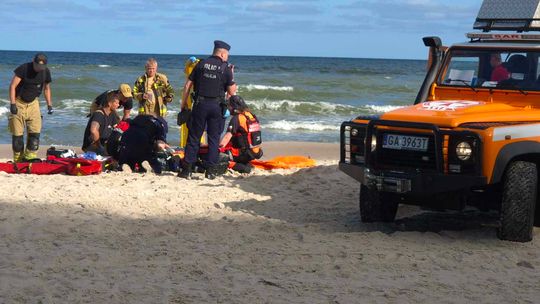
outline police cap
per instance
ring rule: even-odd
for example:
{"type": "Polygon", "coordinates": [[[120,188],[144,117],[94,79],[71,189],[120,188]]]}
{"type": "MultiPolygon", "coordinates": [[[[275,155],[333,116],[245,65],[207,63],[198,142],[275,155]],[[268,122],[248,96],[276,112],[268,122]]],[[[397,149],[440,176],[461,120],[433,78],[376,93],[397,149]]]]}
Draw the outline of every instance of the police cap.
{"type": "Polygon", "coordinates": [[[214,49],[227,49],[225,50],[230,51],[230,45],[223,41],[219,40],[215,40],[214,43],[214,49]]]}

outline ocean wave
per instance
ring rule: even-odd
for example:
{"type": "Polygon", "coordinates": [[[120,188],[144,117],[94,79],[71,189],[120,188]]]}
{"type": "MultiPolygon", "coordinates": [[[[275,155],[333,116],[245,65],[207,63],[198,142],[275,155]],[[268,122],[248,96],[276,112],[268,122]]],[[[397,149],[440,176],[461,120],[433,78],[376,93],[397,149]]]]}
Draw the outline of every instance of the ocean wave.
{"type": "Polygon", "coordinates": [[[278,101],[260,100],[253,101],[247,101],[248,105],[254,110],[265,112],[276,112],[309,115],[316,115],[333,113],[340,114],[352,114],[359,109],[353,106],[340,104],[336,104],[325,102],[309,102],[285,100],[278,101]]]}
{"type": "Polygon", "coordinates": [[[90,103],[91,105],[91,101],[86,100],[82,99],[64,99],[59,101],[58,105],[59,108],[68,109],[78,109],[76,110],[85,109],[89,109],[90,103]]]}
{"type": "Polygon", "coordinates": [[[271,113],[296,114],[304,116],[315,115],[355,115],[362,114],[383,113],[404,107],[403,106],[391,105],[362,105],[356,106],[324,102],[312,102],[283,100],[279,101],[259,100],[247,101],[249,107],[256,111],[258,111],[266,114],[271,113]]]}
{"type": "Polygon", "coordinates": [[[274,121],[270,123],[262,124],[262,128],[267,129],[279,130],[288,131],[300,130],[307,131],[338,131],[340,126],[337,124],[331,124],[320,122],[295,121],[294,121],[281,120],[277,121],[274,121]]]}
{"type": "Polygon", "coordinates": [[[267,90],[282,91],[286,91],[291,92],[289,91],[294,91],[294,88],[290,86],[273,86],[263,85],[253,84],[249,84],[244,86],[240,86],[240,90],[241,92],[244,88],[248,91],[261,90],[267,90]]]}
{"type": "Polygon", "coordinates": [[[98,67],[104,68],[111,67],[111,65],[103,64],[99,64],[98,67]]]}
{"type": "Polygon", "coordinates": [[[11,111],[6,107],[0,107],[0,117],[4,115],[5,114],[9,113],[11,111]]]}

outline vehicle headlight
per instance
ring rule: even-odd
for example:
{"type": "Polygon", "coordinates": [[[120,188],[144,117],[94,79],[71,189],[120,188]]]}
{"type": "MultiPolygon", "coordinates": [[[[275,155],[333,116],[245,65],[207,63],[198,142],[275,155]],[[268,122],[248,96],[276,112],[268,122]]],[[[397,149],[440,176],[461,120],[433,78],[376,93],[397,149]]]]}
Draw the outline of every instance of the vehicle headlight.
{"type": "Polygon", "coordinates": [[[467,142],[460,142],[456,147],[456,154],[459,160],[464,161],[469,160],[472,154],[472,149],[471,145],[467,142]]]}
{"type": "Polygon", "coordinates": [[[377,146],[377,140],[376,136],[372,136],[371,139],[371,150],[372,152],[375,151],[375,150],[377,146]]]}
{"type": "Polygon", "coordinates": [[[356,136],[358,135],[358,129],[354,128],[351,130],[351,136],[355,137],[356,136]]]}

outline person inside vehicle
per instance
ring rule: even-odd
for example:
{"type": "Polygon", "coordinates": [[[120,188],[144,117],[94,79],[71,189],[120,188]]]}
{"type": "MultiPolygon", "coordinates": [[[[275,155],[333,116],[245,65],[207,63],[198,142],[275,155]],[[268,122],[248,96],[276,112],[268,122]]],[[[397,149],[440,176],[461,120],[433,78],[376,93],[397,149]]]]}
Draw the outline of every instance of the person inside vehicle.
{"type": "Polygon", "coordinates": [[[490,80],[499,82],[510,78],[510,72],[503,66],[501,57],[500,53],[492,53],[490,59],[490,64],[492,68],[492,70],[490,80]]]}
{"type": "Polygon", "coordinates": [[[106,104],[107,100],[107,95],[112,92],[118,95],[119,100],[120,104],[120,107],[123,107],[123,115],[122,120],[126,120],[130,118],[130,113],[133,107],[133,97],[131,88],[128,84],[122,83],[117,90],[109,90],[101,94],[94,99],[91,105],[90,110],[90,114],[86,117],[89,117],[98,109],[106,104]]]}
{"type": "Polygon", "coordinates": [[[161,165],[158,161],[157,152],[171,149],[166,140],[166,136],[168,131],[168,124],[162,117],[151,115],[139,115],[130,121],[129,127],[122,135],[119,145],[118,154],[119,152],[118,161],[119,165],[127,164],[134,173],[137,169],[141,172],[145,172],[149,169],[144,168],[143,162],[147,161],[152,169],[156,174],[160,174],[162,171],[161,165]]]}
{"type": "Polygon", "coordinates": [[[99,155],[107,155],[106,146],[107,141],[113,130],[120,120],[116,112],[120,104],[118,95],[111,91],[107,96],[106,100],[107,100],[106,104],[94,112],[90,117],[85,130],[83,141],[82,150],[85,152],[94,152],[99,155]]]}
{"type": "Polygon", "coordinates": [[[231,118],[227,130],[220,143],[220,147],[230,151],[233,163],[232,169],[241,173],[250,173],[253,167],[250,163],[252,160],[261,158],[263,154],[261,146],[262,141],[261,136],[260,124],[257,118],[250,110],[242,97],[235,95],[229,99],[229,106],[231,110],[231,118]]]}

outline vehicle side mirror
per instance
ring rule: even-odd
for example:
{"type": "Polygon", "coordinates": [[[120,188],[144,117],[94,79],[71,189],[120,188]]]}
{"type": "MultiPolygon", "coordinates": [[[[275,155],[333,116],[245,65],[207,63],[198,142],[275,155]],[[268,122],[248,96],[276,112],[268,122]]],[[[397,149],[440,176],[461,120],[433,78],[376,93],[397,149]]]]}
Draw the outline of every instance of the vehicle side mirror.
{"type": "Polygon", "coordinates": [[[423,37],[422,39],[426,47],[432,47],[438,49],[442,46],[442,42],[440,38],[436,36],[431,36],[427,37],[423,37]]]}

